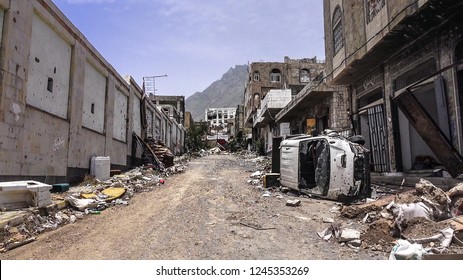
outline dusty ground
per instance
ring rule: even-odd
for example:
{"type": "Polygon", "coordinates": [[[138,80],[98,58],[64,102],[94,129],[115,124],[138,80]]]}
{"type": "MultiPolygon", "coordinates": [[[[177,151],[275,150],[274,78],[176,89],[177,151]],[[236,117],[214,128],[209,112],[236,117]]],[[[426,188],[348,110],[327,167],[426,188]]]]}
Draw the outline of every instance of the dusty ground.
{"type": "Polygon", "coordinates": [[[330,209],[335,206],[334,202],[304,198],[299,198],[303,203],[298,207],[289,207],[285,205],[287,199],[295,198],[283,193],[283,198],[277,198],[275,193],[270,197],[262,197],[263,191],[246,183],[252,171],[255,171],[255,163],[245,162],[234,155],[215,155],[196,159],[190,162],[187,171],[168,178],[166,184],[149,192],[137,194],[130,202],[129,206],[115,206],[104,211],[99,215],[90,215],[74,224],[66,225],[56,230],[40,235],[36,241],[0,255],[0,259],[192,259],[387,259],[388,253],[364,249],[357,251],[341,245],[335,241],[327,242],[318,237],[317,232],[330,225],[322,222],[323,218],[335,218],[338,214],[331,213],[330,209]]]}

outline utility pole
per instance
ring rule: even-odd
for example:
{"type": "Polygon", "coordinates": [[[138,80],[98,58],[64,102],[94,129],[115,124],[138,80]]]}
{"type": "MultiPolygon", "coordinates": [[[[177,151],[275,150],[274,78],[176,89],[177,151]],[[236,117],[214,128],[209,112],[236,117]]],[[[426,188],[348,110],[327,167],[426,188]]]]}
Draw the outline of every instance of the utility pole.
{"type": "Polygon", "coordinates": [[[153,76],[143,77],[143,90],[145,94],[149,96],[151,95],[155,95],[156,90],[155,83],[155,79],[157,78],[164,77],[168,77],[168,75],[166,73],[165,75],[161,75],[153,76]]]}

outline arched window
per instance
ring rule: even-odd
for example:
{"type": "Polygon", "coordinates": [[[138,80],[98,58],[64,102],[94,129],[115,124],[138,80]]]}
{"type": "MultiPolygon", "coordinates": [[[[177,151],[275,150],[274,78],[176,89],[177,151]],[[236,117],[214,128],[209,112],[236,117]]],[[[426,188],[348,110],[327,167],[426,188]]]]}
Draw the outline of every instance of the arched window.
{"type": "Polygon", "coordinates": [[[270,76],[270,81],[273,82],[281,82],[281,71],[278,69],[272,69],[270,76]]]}
{"type": "Polygon", "coordinates": [[[254,100],[253,104],[255,109],[256,109],[260,108],[260,104],[261,98],[260,100],[260,95],[259,93],[255,93],[254,96],[254,100]]]}
{"type": "Polygon", "coordinates": [[[342,16],[342,12],[340,6],[338,5],[335,9],[333,13],[333,21],[332,19],[333,32],[334,53],[335,56],[343,47],[343,29],[342,16]]]}
{"type": "Polygon", "coordinates": [[[259,81],[260,79],[260,75],[259,71],[254,71],[253,76],[253,80],[255,81],[259,81]]]}
{"type": "Polygon", "coordinates": [[[304,83],[309,82],[310,82],[310,71],[307,69],[301,69],[300,72],[300,82],[304,83]]]}

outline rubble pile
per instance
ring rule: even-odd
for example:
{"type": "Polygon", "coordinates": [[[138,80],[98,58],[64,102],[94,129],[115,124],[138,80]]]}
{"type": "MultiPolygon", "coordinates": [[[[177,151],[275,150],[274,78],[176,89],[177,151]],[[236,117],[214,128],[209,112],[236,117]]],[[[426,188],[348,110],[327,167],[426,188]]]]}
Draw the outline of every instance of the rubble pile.
{"type": "Polygon", "coordinates": [[[223,152],[219,147],[215,147],[207,150],[203,149],[202,149],[196,152],[192,152],[191,155],[191,156],[196,157],[203,157],[218,154],[228,154],[227,152],[223,152]]]}
{"type": "Polygon", "coordinates": [[[162,178],[178,173],[183,172],[186,168],[186,162],[189,158],[180,158],[176,160],[176,164],[166,169],[161,173],[148,167],[138,167],[124,173],[112,176],[108,181],[101,181],[90,176],[85,177],[82,183],[66,191],[59,194],[52,194],[52,200],[56,202],[67,202],[69,205],[60,211],[53,207],[39,208],[35,207],[28,208],[23,220],[18,225],[14,226],[7,225],[2,229],[0,229],[0,252],[4,252],[26,244],[35,240],[37,235],[49,230],[53,230],[63,225],[73,223],[80,219],[83,219],[85,215],[98,214],[107,208],[117,205],[127,205],[135,193],[148,192],[161,185],[166,181],[162,178]]]}
{"type": "Polygon", "coordinates": [[[159,140],[154,140],[153,138],[149,138],[144,141],[150,146],[156,156],[164,165],[164,167],[172,167],[174,164],[174,156],[170,150],[171,149],[167,148],[165,144],[159,140]]]}
{"type": "Polygon", "coordinates": [[[461,214],[461,201],[463,193],[463,184],[459,184],[446,193],[426,180],[422,179],[416,185],[414,190],[403,193],[382,198],[376,201],[352,206],[344,206],[341,211],[339,219],[347,218],[349,227],[345,227],[339,222],[334,222],[326,229],[318,233],[321,238],[328,241],[334,235],[338,242],[358,250],[361,248],[376,251],[391,252],[390,259],[418,259],[428,254],[457,253],[463,252],[462,244],[458,238],[463,232],[463,223],[459,224],[455,222],[461,214]],[[341,236],[345,231],[349,232],[354,231],[359,233],[359,238],[352,239],[355,244],[346,242],[341,236]],[[351,229],[355,226],[359,229],[351,229]]]}

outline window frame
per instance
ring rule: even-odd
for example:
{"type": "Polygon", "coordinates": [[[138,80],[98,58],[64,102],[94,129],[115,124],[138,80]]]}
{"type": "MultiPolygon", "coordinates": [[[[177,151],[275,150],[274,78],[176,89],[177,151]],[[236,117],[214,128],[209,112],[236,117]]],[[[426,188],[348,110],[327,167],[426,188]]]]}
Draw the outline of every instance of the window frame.
{"type": "Polygon", "coordinates": [[[299,81],[302,83],[306,83],[311,81],[311,79],[310,70],[306,68],[302,68],[301,70],[300,68],[299,75],[299,81]],[[306,73],[304,76],[303,73],[306,73]]]}
{"type": "Polygon", "coordinates": [[[338,4],[333,11],[332,24],[333,47],[333,52],[335,56],[344,46],[343,25],[342,12],[341,8],[338,4]]]}
{"type": "Polygon", "coordinates": [[[260,81],[260,75],[259,71],[254,71],[253,74],[253,81],[257,81],[256,82],[260,81]]]}
{"type": "Polygon", "coordinates": [[[281,71],[279,69],[275,68],[271,70],[270,75],[270,82],[273,83],[281,83],[282,79],[281,71]],[[278,79],[275,79],[276,78],[278,79]]]}

